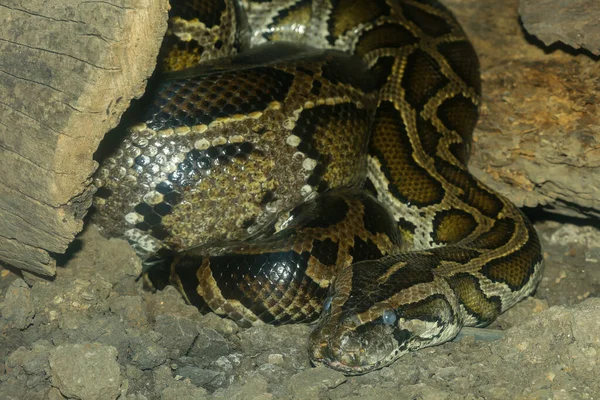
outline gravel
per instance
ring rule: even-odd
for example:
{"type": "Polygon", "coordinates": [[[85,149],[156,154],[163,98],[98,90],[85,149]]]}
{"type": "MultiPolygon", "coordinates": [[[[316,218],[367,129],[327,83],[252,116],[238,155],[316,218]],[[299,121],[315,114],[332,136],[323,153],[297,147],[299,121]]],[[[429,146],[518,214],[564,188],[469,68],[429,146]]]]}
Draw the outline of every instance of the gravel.
{"type": "Polygon", "coordinates": [[[600,395],[600,299],[595,298],[599,292],[600,233],[592,228],[547,222],[537,225],[545,250],[546,272],[535,297],[527,299],[503,315],[490,328],[498,340],[476,340],[471,330],[459,340],[409,354],[391,366],[362,376],[350,377],[324,367],[311,367],[305,345],[312,327],[306,325],[262,326],[245,329],[212,314],[200,315],[194,307],[185,304],[178,292],[171,287],[156,293],[145,291],[137,279],[140,269],[139,262],[127,244],[121,241],[103,239],[92,226],[80,238],[79,247],[63,266],[54,280],[50,281],[4,269],[0,271],[0,386],[3,399],[228,399],[371,399],[394,398],[443,399],[593,399],[600,395]]]}

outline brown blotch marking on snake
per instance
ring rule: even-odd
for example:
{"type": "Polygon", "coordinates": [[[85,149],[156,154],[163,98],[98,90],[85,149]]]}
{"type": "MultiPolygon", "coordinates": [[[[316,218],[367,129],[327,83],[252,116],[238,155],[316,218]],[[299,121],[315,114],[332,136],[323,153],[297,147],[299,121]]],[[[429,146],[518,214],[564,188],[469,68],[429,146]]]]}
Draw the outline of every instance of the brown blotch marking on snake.
{"type": "Polygon", "coordinates": [[[318,80],[314,80],[311,87],[311,94],[316,95],[314,96],[319,96],[321,91],[322,83],[318,80]]]}
{"type": "Polygon", "coordinates": [[[459,209],[449,209],[437,213],[433,220],[433,232],[432,236],[435,243],[442,244],[451,244],[456,243],[469,235],[478,225],[475,219],[471,214],[459,209]]]}
{"type": "Polygon", "coordinates": [[[313,217],[302,226],[306,228],[328,228],[345,220],[349,211],[349,207],[345,200],[338,196],[322,196],[317,198],[313,201],[308,203],[304,203],[294,209],[291,214],[293,218],[303,214],[307,214],[311,216],[319,216],[319,218],[313,217]]]}
{"type": "Polygon", "coordinates": [[[294,24],[306,25],[310,22],[310,18],[312,13],[312,0],[300,0],[288,8],[282,9],[272,18],[273,23],[268,24],[262,36],[267,39],[275,41],[281,39],[278,34],[279,33],[277,28],[281,26],[286,27],[292,26],[294,24]]]}
{"type": "Polygon", "coordinates": [[[419,112],[430,98],[435,95],[438,91],[449,83],[448,78],[442,73],[439,65],[436,60],[423,50],[418,49],[407,57],[404,73],[402,77],[402,86],[405,90],[405,100],[419,112]]]}
{"type": "Polygon", "coordinates": [[[220,24],[221,14],[226,10],[226,4],[224,0],[194,0],[190,1],[174,1],[170,3],[171,9],[169,14],[172,16],[177,16],[183,19],[190,20],[201,18],[202,23],[208,28],[215,26],[220,24]]]}
{"type": "Polygon", "coordinates": [[[487,297],[482,291],[477,277],[467,273],[461,273],[448,278],[447,279],[451,287],[468,313],[475,317],[480,323],[476,326],[486,326],[496,318],[500,314],[502,306],[501,300],[499,296],[495,296],[487,297]]]}
{"type": "Polygon", "coordinates": [[[417,226],[413,223],[405,219],[400,217],[397,222],[397,226],[400,233],[401,233],[402,239],[408,243],[412,242],[412,238],[413,238],[416,231],[417,226]]]}
{"type": "Polygon", "coordinates": [[[419,135],[419,139],[422,148],[424,152],[428,155],[433,158],[438,156],[438,145],[442,137],[440,133],[430,121],[425,119],[419,115],[417,115],[416,122],[417,131],[421,133],[419,135]]]}
{"type": "Polygon", "coordinates": [[[271,102],[284,100],[294,79],[292,74],[275,68],[265,67],[257,67],[252,69],[224,73],[186,79],[173,79],[163,82],[153,96],[153,100],[146,117],[147,124],[151,129],[158,130],[174,127],[207,124],[220,117],[227,117],[237,114],[245,115],[253,112],[265,110],[271,102]]]}
{"type": "Polygon", "coordinates": [[[373,235],[383,234],[389,237],[394,244],[400,244],[401,240],[398,234],[398,230],[395,222],[393,218],[385,208],[385,207],[373,199],[366,195],[363,195],[361,202],[363,209],[363,224],[365,229],[373,235]]]}
{"type": "Polygon", "coordinates": [[[481,256],[481,252],[476,249],[473,249],[461,247],[439,247],[434,249],[430,250],[438,262],[444,261],[457,263],[462,264],[466,264],[476,258],[481,256]]]}
{"type": "Polygon", "coordinates": [[[383,56],[378,58],[374,65],[371,67],[370,71],[374,78],[374,88],[378,90],[382,88],[388,81],[389,76],[396,61],[396,58],[392,56],[383,56]]]}
{"type": "Polygon", "coordinates": [[[433,179],[426,170],[416,164],[412,155],[412,146],[408,138],[406,128],[400,113],[391,102],[385,101],[377,108],[370,153],[376,157],[382,165],[382,170],[389,182],[389,190],[397,198],[418,206],[425,206],[437,204],[443,199],[444,192],[439,182],[433,179]]]}
{"type": "Polygon", "coordinates": [[[317,259],[321,264],[328,266],[335,266],[338,258],[339,244],[328,238],[322,240],[313,240],[312,244],[312,248],[311,255],[317,259]]]}
{"type": "Polygon", "coordinates": [[[404,253],[394,256],[390,256],[380,260],[368,261],[352,265],[353,272],[351,289],[349,297],[342,307],[343,311],[361,313],[368,310],[374,304],[386,300],[403,290],[415,285],[433,282],[434,276],[429,264],[434,266],[435,258],[420,252],[416,255],[411,253],[404,253]],[[388,270],[393,270],[385,280],[380,279],[388,274],[388,270]],[[410,261],[419,260],[419,264],[410,261]],[[397,263],[401,263],[399,269],[397,263]]]}
{"type": "Polygon", "coordinates": [[[318,161],[318,165],[313,171],[307,183],[322,190],[326,188],[328,183],[334,183],[338,186],[342,185],[349,186],[357,182],[351,181],[356,177],[341,173],[356,166],[363,154],[367,136],[362,136],[362,132],[367,135],[369,123],[371,119],[367,110],[350,103],[343,103],[331,106],[321,105],[306,109],[301,112],[292,132],[301,139],[296,149],[312,159],[318,161]],[[335,154],[334,150],[341,154],[347,154],[344,158],[337,157],[333,160],[331,155],[335,154]]]}
{"type": "Polygon", "coordinates": [[[401,25],[397,24],[381,24],[365,32],[359,39],[355,50],[355,54],[361,57],[363,57],[370,52],[377,49],[390,48],[399,48],[410,45],[415,44],[418,40],[410,31],[401,25]]]}
{"type": "Polygon", "coordinates": [[[321,76],[330,84],[334,85],[343,84],[350,85],[366,93],[371,92],[374,88],[374,79],[368,71],[360,58],[354,55],[340,56],[332,53],[326,56],[326,62],[321,65],[321,76]]]}
{"type": "Polygon", "coordinates": [[[527,242],[519,250],[515,251],[504,257],[493,259],[484,265],[481,270],[482,274],[494,282],[502,282],[509,286],[511,290],[516,291],[524,287],[529,281],[535,269],[535,266],[542,261],[541,248],[538,239],[536,235],[529,234],[527,242]]]}
{"type": "Polygon", "coordinates": [[[357,26],[370,22],[383,15],[389,15],[390,11],[390,7],[385,0],[339,0],[334,3],[328,23],[329,34],[326,38],[331,45],[335,44],[336,39],[350,29],[354,29],[357,26]]]}
{"type": "Polygon", "coordinates": [[[478,94],[481,90],[481,84],[479,64],[475,51],[470,43],[467,40],[463,41],[443,42],[438,45],[438,50],[445,58],[455,73],[469,86],[475,89],[478,94]]]}
{"type": "Polygon", "coordinates": [[[432,14],[418,7],[406,4],[402,5],[403,12],[407,18],[409,20],[413,22],[426,34],[433,37],[437,37],[452,32],[452,26],[448,24],[445,18],[432,14]]]}
{"type": "Polygon", "coordinates": [[[501,219],[494,221],[494,225],[486,232],[482,234],[477,238],[469,243],[469,247],[474,247],[480,249],[490,249],[499,248],[509,243],[509,241],[513,238],[516,227],[515,221],[511,219],[501,219]]]}
{"type": "Polygon", "coordinates": [[[396,313],[406,319],[416,319],[429,322],[449,323],[453,323],[455,318],[454,314],[450,313],[447,319],[440,320],[439,310],[447,310],[452,308],[445,295],[439,294],[434,294],[416,302],[405,304],[396,308],[396,313]]]}
{"type": "Polygon", "coordinates": [[[203,312],[209,311],[210,309],[205,300],[199,295],[198,291],[199,281],[198,274],[201,270],[201,266],[209,261],[201,257],[184,257],[178,260],[176,259],[171,266],[171,284],[172,284],[185,294],[189,303],[193,305],[203,312]]]}
{"type": "Polygon", "coordinates": [[[158,58],[162,61],[162,71],[164,72],[181,70],[198,64],[201,61],[205,48],[194,40],[184,42],[174,35],[168,35],[163,41],[160,53],[158,58]]]}
{"type": "Polygon", "coordinates": [[[467,171],[460,169],[444,160],[438,158],[435,161],[437,171],[451,184],[458,187],[464,191],[458,197],[467,204],[481,211],[483,215],[493,218],[497,217],[499,212],[503,209],[504,205],[500,199],[482,187],[479,186],[479,182],[471,175],[467,171]]]}
{"type": "Polygon", "coordinates": [[[368,238],[364,240],[357,236],[354,236],[354,245],[350,249],[349,253],[352,258],[352,262],[356,263],[357,262],[367,260],[372,260],[380,258],[383,256],[381,249],[372,240],[368,238]]]}
{"type": "Polygon", "coordinates": [[[440,120],[448,129],[453,130],[462,138],[462,143],[450,145],[450,150],[457,159],[465,165],[469,157],[470,144],[472,139],[472,133],[477,121],[478,115],[477,105],[473,104],[472,100],[461,95],[457,95],[444,101],[438,108],[437,112],[437,116],[440,120]]]}

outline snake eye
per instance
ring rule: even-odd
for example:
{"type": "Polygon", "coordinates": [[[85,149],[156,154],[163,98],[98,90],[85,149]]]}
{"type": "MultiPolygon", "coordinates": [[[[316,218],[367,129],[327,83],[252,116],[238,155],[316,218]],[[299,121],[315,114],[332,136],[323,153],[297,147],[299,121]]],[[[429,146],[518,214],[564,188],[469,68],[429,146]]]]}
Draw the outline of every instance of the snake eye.
{"type": "Polygon", "coordinates": [[[383,322],[387,325],[391,325],[395,323],[397,319],[396,313],[391,309],[387,309],[383,311],[382,318],[383,322]]]}
{"type": "Polygon", "coordinates": [[[323,311],[325,312],[329,311],[331,307],[332,301],[333,296],[329,296],[325,301],[323,307],[323,311]]]}

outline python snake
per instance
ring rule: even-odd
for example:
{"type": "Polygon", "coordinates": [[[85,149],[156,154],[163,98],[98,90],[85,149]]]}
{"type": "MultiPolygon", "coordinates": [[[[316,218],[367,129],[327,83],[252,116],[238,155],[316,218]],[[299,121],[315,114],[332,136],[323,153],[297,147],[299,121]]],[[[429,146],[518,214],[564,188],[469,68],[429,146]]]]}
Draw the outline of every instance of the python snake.
{"type": "Polygon", "coordinates": [[[174,2],[163,51],[164,69],[168,71],[152,93],[144,122],[132,127],[114,154],[104,160],[96,177],[95,221],[105,235],[125,237],[145,259],[161,258],[165,263],[147,271],[148,280],[159,289],[168,281],[177,286],[189,303],[235,320],[241,325],[319,321],[309,340],[310,359],[349,374],[360,374],[388,365],[405,353],[452,339],[463,326],[484,326],[535,289],[542,272],[541,248],[534,228],[518,208],[470,175],[466,166],[480,98],[479,62],[471,45],[452,14],[435,0],[191,0],[174,2]]]}

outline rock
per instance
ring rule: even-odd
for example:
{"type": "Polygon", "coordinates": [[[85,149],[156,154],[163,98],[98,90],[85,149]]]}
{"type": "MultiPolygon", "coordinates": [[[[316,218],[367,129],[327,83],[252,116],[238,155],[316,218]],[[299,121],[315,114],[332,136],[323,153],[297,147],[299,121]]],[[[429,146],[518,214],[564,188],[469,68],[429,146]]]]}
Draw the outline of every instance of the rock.
{"type": "Polygon", "coordinates": [[[229,344],[222,335],[213,329],[205,328],[200,328],[198,334],[198,336],[188,353],[188,356],[192,358],[197,366],[206,366],[215,361],[221,356],[229,354],[230,350],[229,344]]]}
{"type": "Polygon", "coordinates": [[[322,366],[317,368],[312,368],[293,375],[285,384],[286,390],[292,398],[294,393],[301,393],[308,398],[320,398],[330,389],[336,388],[348,379],[340,372],[322,366]]]}
{"type": "Polygon", "coordinates": [[[540,40],[547,46],[560,42],[575,49],[583,48],[596,56],[600,55],[600,28],[596,20],[600,14],[600,4],[594,1],[584,0],[520,0],[519,12],[526,31],[540,40]]]}
{"type": "Polygon", "coordinates": [[[61,345],[51,351],[49,360],[52,383],[64,396],[78,399],[93,400],[116,399],[119,394],[119,389],[121,384],[120,367],[116,360],[117,356],[116,348],[95,343],[85,343],[81,344],[61,345]]]}
{"type": "Polygon", "coordinates": [[[196,386],[202,387],[208,389],[213,390],[222,386],[226,379],[225,372],[217,371],[188,366],[185,366],[176,370],[176,379],[186,378],[196,386]]]}
{"type": "MultiPolygon", "coordinates": [[[[600,196],[600,151],[600,139],[599,105],[595,100],[598,90],[596,80],[598,67],[596,57],[576,56],[563,51],[546,51],[526,37],[519,23],[518,0],[500,2],[465,0],[446,0],[445,4],[453,10],[473,44],[480,60],[483,90],[479,121],[475,130],[469,168],[473,174],[520,206],[535,207],[541,205],[552,212],[564,215],[590,218],[600,216],[600,208],[597,201],[600,196]]],[[[539,13],[558,14],[556,8],[542,5],[554,1],[573,5],[572,12],[593,21],[593,14],[582,13],[576,5],[579,0],[527,0],[533,9],[539,13]]],[[[584,0],[587,6],[596,9],[597,2],[584,0]]],[[[557,24],[553,19],[548,29],[554,31],[557,24]]]]}
{"type": "Polygon", "coordinates": [[[16,369],[21,368],[26,374],[31,375],[42,374],[49,366],[49,352],[52,345],[47,340],[40,340],[34,344],[30,350],[20,346],[17,350],[10,354],[6,361],[5,366],[10,369],[16,369]]]}
{"type": "Polygon", "coordinates": [[[176,359],[182,355],[187,354],[198,335],[198,322],[182,316],[170,315],[157,315],[154,330],[161,334],[160,345],[167,349],[168,354],[171,359],[176,359]]]}
{"type": "Polygon", "coordinates": [[[128,326],[136,328],[147,325],[148,321],[146,309],[145,305],[139,296],[119,296],[109,299],[110,310],[117,315],[124,319],[128,326]]]}
{"type": "Polygon", "coordinates": [[[35,315],[35,309],[29,286],[21,279],[15,279],[7,290],[4,300],[0,306],[1,317],[7,326],[17,329],[25,329],[32,324],[33,319],[35,315]]]}
{"type": "Polygon", "coordinates": [[[251,374],[242,378],[227,388],[218,390],[213,395],[214,399],[241,400],[270,400],[274,398],[267,388],[268,384],[266,380],[259,376],[251,374]]]}
{"type": "Polygon", "coordinates": [[[166,360],[167,350],[163,347],[156,343],[161,335],[156,332],[136,337],[131,339],[130,344],[130,358],[132,364],[143,370],[149,370],[163,364],[166,360]]]}
{"type": "Polygon", "coordinates": [[[176,382],[163,390],[161,394],[161,400],[202,400],[208,398],[206,390],[202,388],[194,386],[191,382],[187,381],[181,382],[176,382]]]}
{"type": "Polygon", "coordinates": [[[220,317],[213,313],[209,313],[201,317],[200,321],[200,325],[205,328],[209,328],[213,329],[221,334],[225,336],[229,336],[238,332],[239,328],[237,324],[233,321],[225,318],[220,317]]]}
{"type": "Polygon", "coordinates": [[[240,340],[240,347],[244,352],[255,355],[253,360],[256,366],[258,366],[270,363],[269,358],[272,354],[277,354],[281,355],[280,361],[285,368],[298,369],[310,368],[310,364],[307,354],[307,339],[310,333],[311,328],[307,325],[301,324],[295,325],[286,325],[279,327],[275,327],[268,325],[264,325],[256,326],[240,332],[238,336],[240,340]]]}

